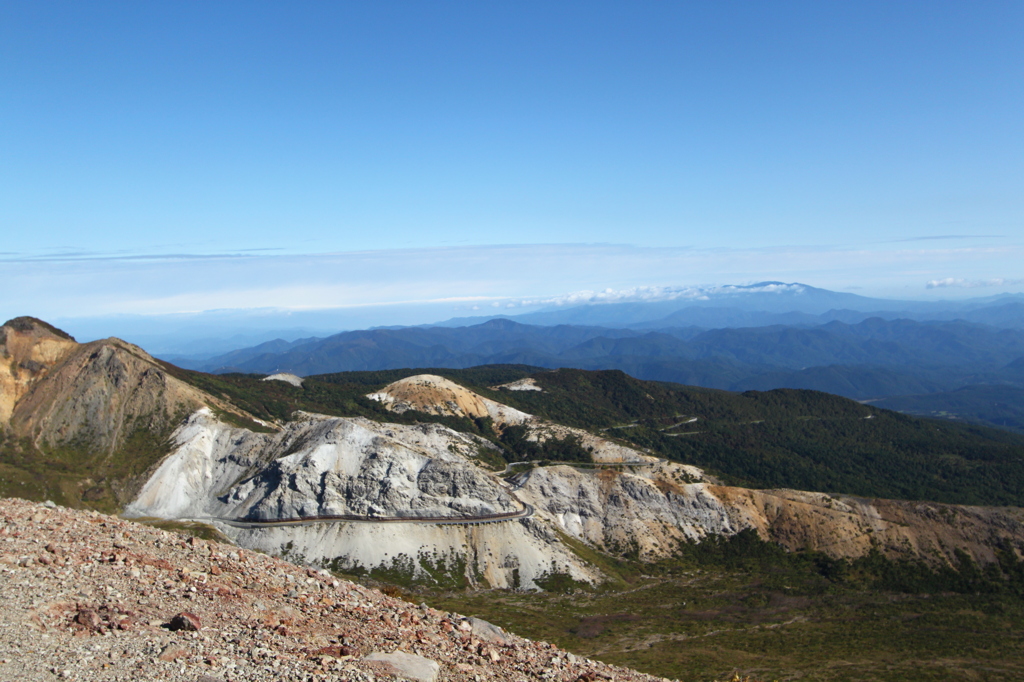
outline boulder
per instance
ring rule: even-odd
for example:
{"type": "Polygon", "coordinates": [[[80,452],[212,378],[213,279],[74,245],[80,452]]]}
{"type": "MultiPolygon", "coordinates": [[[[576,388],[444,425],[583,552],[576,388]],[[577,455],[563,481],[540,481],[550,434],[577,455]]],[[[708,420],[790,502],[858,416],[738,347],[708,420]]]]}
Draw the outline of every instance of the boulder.
{"type": "Polygon", "coordinates": [[[365,661],[375,661],[385,663],[393,669],[396,676],[418,682],[435,682],[440,670],[440,665],[435,661],[421,656],[399,651],[391,653],[375,652],[365,657],[365,661]]]}
{"type": "Polygon", "coordinates": [[[496,644],[504,644],[508,643],[508,638],[504,631],[499,627],[482,619],[471,617],[466,620],[470,626],[470,630],[474,636],[481,640],[496,644]]]}
{"type": "Polygon", "coordinates": [[[201,629],[201,622],[198,616],[189,612],[181,612],[173,617],[168,624],[169,629],[173,631],[197,631],[201,629]]]}

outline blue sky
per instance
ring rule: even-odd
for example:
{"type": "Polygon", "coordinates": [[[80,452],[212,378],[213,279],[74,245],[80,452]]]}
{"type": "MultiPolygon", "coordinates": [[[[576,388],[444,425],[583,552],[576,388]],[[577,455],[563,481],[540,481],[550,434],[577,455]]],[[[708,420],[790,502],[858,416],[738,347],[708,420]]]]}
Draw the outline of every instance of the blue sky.
{"type": "Polygon", "coordinates": [[[1024,4],[1017,2],[608,2],[152,3],[0,2],[0,269],[10,284],[0,296],[0,313],[64,317],[192,312],[214,308],[382,307],[376,323],[388,323],[388,306],[557,296],[578,290],[782,280],[903,298],[989,294],[1024,290],[1024,4]]]}

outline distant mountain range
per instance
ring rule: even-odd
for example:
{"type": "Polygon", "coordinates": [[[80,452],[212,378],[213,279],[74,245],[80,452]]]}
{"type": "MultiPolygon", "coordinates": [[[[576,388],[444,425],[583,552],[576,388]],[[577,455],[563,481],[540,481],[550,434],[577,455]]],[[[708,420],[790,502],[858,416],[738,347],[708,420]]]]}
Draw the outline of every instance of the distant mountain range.
{"type": "Polygon", "coordinates": [[[795,388],[819,390],[864,401],[930,395],[928,404],[910,399],[884,403],[895,409],[968,420],[1013,429],[1018,422],[1003,411],[988,408],[1005,403],[1008,388],[1024,389],[1024,296],[1005,296],[939,303],[880,300],[793,284],[768,282],[748,287],[722,287],[692,292],[673,300],[583,305],[527,314],[515,317],[461,318],[430,326],[379,328],[287,341],[279,339],[212,357],[164,356],[168,360],[191,369],[213,372],[317,374],[416,367],[463,368],[487,364],[518,364],[545,368],[618,369],[638,378],[738,391],[795,388]]]}
{"type": "Polygon", "coordinates": [[[547,326],[563,324],[644,329],[695,326],[706,328],[764,326],[779,324],[799,326],[814,326],[833,321],[856,323],[872,317],[923,321],[960,320],[1004,328],[1024,328],[1024,295],[1003,295],[954,301],[918,301],[879,299],[822,289],[799,283],[763,282],[752,285],[684,289],[666,300],[605,303],[556,307],[514,316],[502,315],[455,318],[432,326],[470,326],[495,318],[511,319],[520,323],[547,326]]]}
{"type": "Polygon", "coordinates": [[[222,372],[319,374],[346,371],[417,367],[459,368],[485,364],[523,364],[541,367],[612,368],[643,378],[738,390],[782,386],[817,389],[861,399],[946,390],[972,383],[1018,383],[1024,378],[1016,361],[1024,356],[1024,330],[1005,330],[964,322],[921,322],[872,318],[856,324],[836,322],[809,328],[782,326],[704,330],[692,327],[649,331],[563,325],[545,327],[498,319],[467,327],[416,327],[346,332],[329,337],[292,342],[276,341],[222,355],[203,363],[183,363],[193,369],[222,372]]]}

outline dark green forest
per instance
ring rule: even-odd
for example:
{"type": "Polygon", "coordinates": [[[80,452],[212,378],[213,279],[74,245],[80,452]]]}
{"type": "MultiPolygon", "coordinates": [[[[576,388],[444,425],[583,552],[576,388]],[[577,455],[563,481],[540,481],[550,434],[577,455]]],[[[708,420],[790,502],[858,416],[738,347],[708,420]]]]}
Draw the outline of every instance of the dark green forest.
{"type": "Polygon", "coordinates": [[[492,439],[505,450],[508,462],[535,459],[582,461],[586,456],[570,442],[545,450],[531,449],[513,431],[502,439],[486,423],[408,412],[398,416],[363,396],[393,381],[417,373],[437,373],[489,397],[527,412],[640,447],[667,459],[699,466],[726,483],[758,488],[781,487],[875,497],[984,505],[1024,505],[1024,436],[986,427],[909,416],[821,392],[791,389],[737,393],[634,379],[621,371],[545,370],[530,366],[502,365],[462,369],[413,369],[339,373],[307,377],[302,389],[278,381],[264,382],[259,375],[211,375],[172,368],[184,379],[211,393],[225,397],[260,418],[286,420],[296,409],[406,423],[433,421],[492,439]],[[544,392],[494,390],[488,387],[533,375],[544,392]]]}

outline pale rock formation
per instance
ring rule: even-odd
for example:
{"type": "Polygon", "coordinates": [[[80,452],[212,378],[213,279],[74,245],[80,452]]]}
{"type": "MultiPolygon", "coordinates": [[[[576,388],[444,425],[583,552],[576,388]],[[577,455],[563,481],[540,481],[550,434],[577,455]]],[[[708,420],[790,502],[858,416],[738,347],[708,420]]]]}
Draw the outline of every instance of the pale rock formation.
{"type": "Polygon", "coordinates": [[[577,580],[595,583],[601,575],[560,543],[556,533],[544,522],[529,518],[474,524],[475,519],[526,511],[501,480],[476,464],[473,457],[487,441],[434,424],[409,425],[383,424],[360,418],[333,418],[302,413],[277,434],[259,434],[222,425],[207,409],[195,413],[175,434],[176,449],[160,465],[125,511],[125,515],[208,520],[244,547],[304,558],[306,562],[348,568],[392,568],[429,578],[428,566],[460,567],[470,584],[529,589],[551,572],[565,573],[577,580]],[[300,525],[274,526],[228,524],[225,519],[264,521],[327,516],[356,516],[362,520],[313,522],[300,525]],[[467,523],[431,524],[422,520],[462,520],[467,523]]]}
{"type": "Polygon", "coordinates": [[[287,373],[277,373],[263,378],[262,381],[281,381],[300,388],[303,386],[303,379],[295,374],[287,373]]]}
{"type": "Polygon", "coordinates": [[[542,386],[541,388],[533,377],[527,377],[519,380],[490,387],[494,390],[523,391],[530,391],[543,392],[542,386]]]}
{"type": "Polygon", "coordinates": [[[525,425],[528,429],[527,439],[537,442],[545,442],[550,439],[578,438],[583,447],[591,451],[593,461],[604,463],[639,462],[656,462],[657,458],[648,456],[633,448],[627,447],[580,429],[557,424],[523,412],[484,397],[447,379],[434,375],[415,375],[392,383],[367,397],[382,403],[390,410],[399,414],[411,410],[432,414],[462,417],[473,419],[489,417],[499,432],[507,426],[525,425]]]}
{"type": "Polygon", "coordinates": [[[876,550],[891,558],[918,557],[935,564],[956,564],[956,550],[965,552],[981,565],[996,560],[995,548],[1024,545],[1024,509],[1009,507],[975,507],[924,502],[873,499],[789,490],[755,490],[694,482],[688,469],[668,462],[656,466],[592,471],[560,466],[532,470],[514,477],[518,496],[536,507],[540,516],[571,536],[607,552],[635,551],[642,560],[654,560],[672,555],[679,542],[699,541],[711,535],[728,536],[745,529],[755,529],[761,538],[776,542],[789,549],[819,551],[833,557],[855,558],[876,550]]]}
{"type": "Polygon", "coordinates": [[[603,580],[600,572],[583,561],[563,544],[549,525],[534,517],[499,523],[467,524],[321,522],[301,525],[236,528],[225,526],[221,529],[241,546],[289,558],[307,564],[330,566],[345,571],[380,568],[406,574],[429,583],[433,580],[431,572],[443,574],[445,580],[458,582],[461,578],[471,586],[510,589],[537,589],[537,582],[554,573],[565,574],[578,581],[595,584],[603,580]]]}
{"type": "Polygon", "coordinates": [[[367,655],[364,660],[385,663],[397,677],[418,682],[435,682],[441,667],[437,662],[421,656],[400,651],[390,653],[376,652],[367,655]]]}
{"type": "Polygon", "coordinates": [[[750,525],[737,521],[729,508],[707,490],[704,483],[691,483],[693,467],[664,463],[655,468],[639,466],[623,470],[612,468],[597,470],[558,466],[533,469],[514,478],[520,497],[536,507],[540,515],[568,534],[602,550],[611,552],[636,551],[641,559],[654,560],[671,555],[681,541],[699,541],[710,534],[730,535],[750,525]]]}

